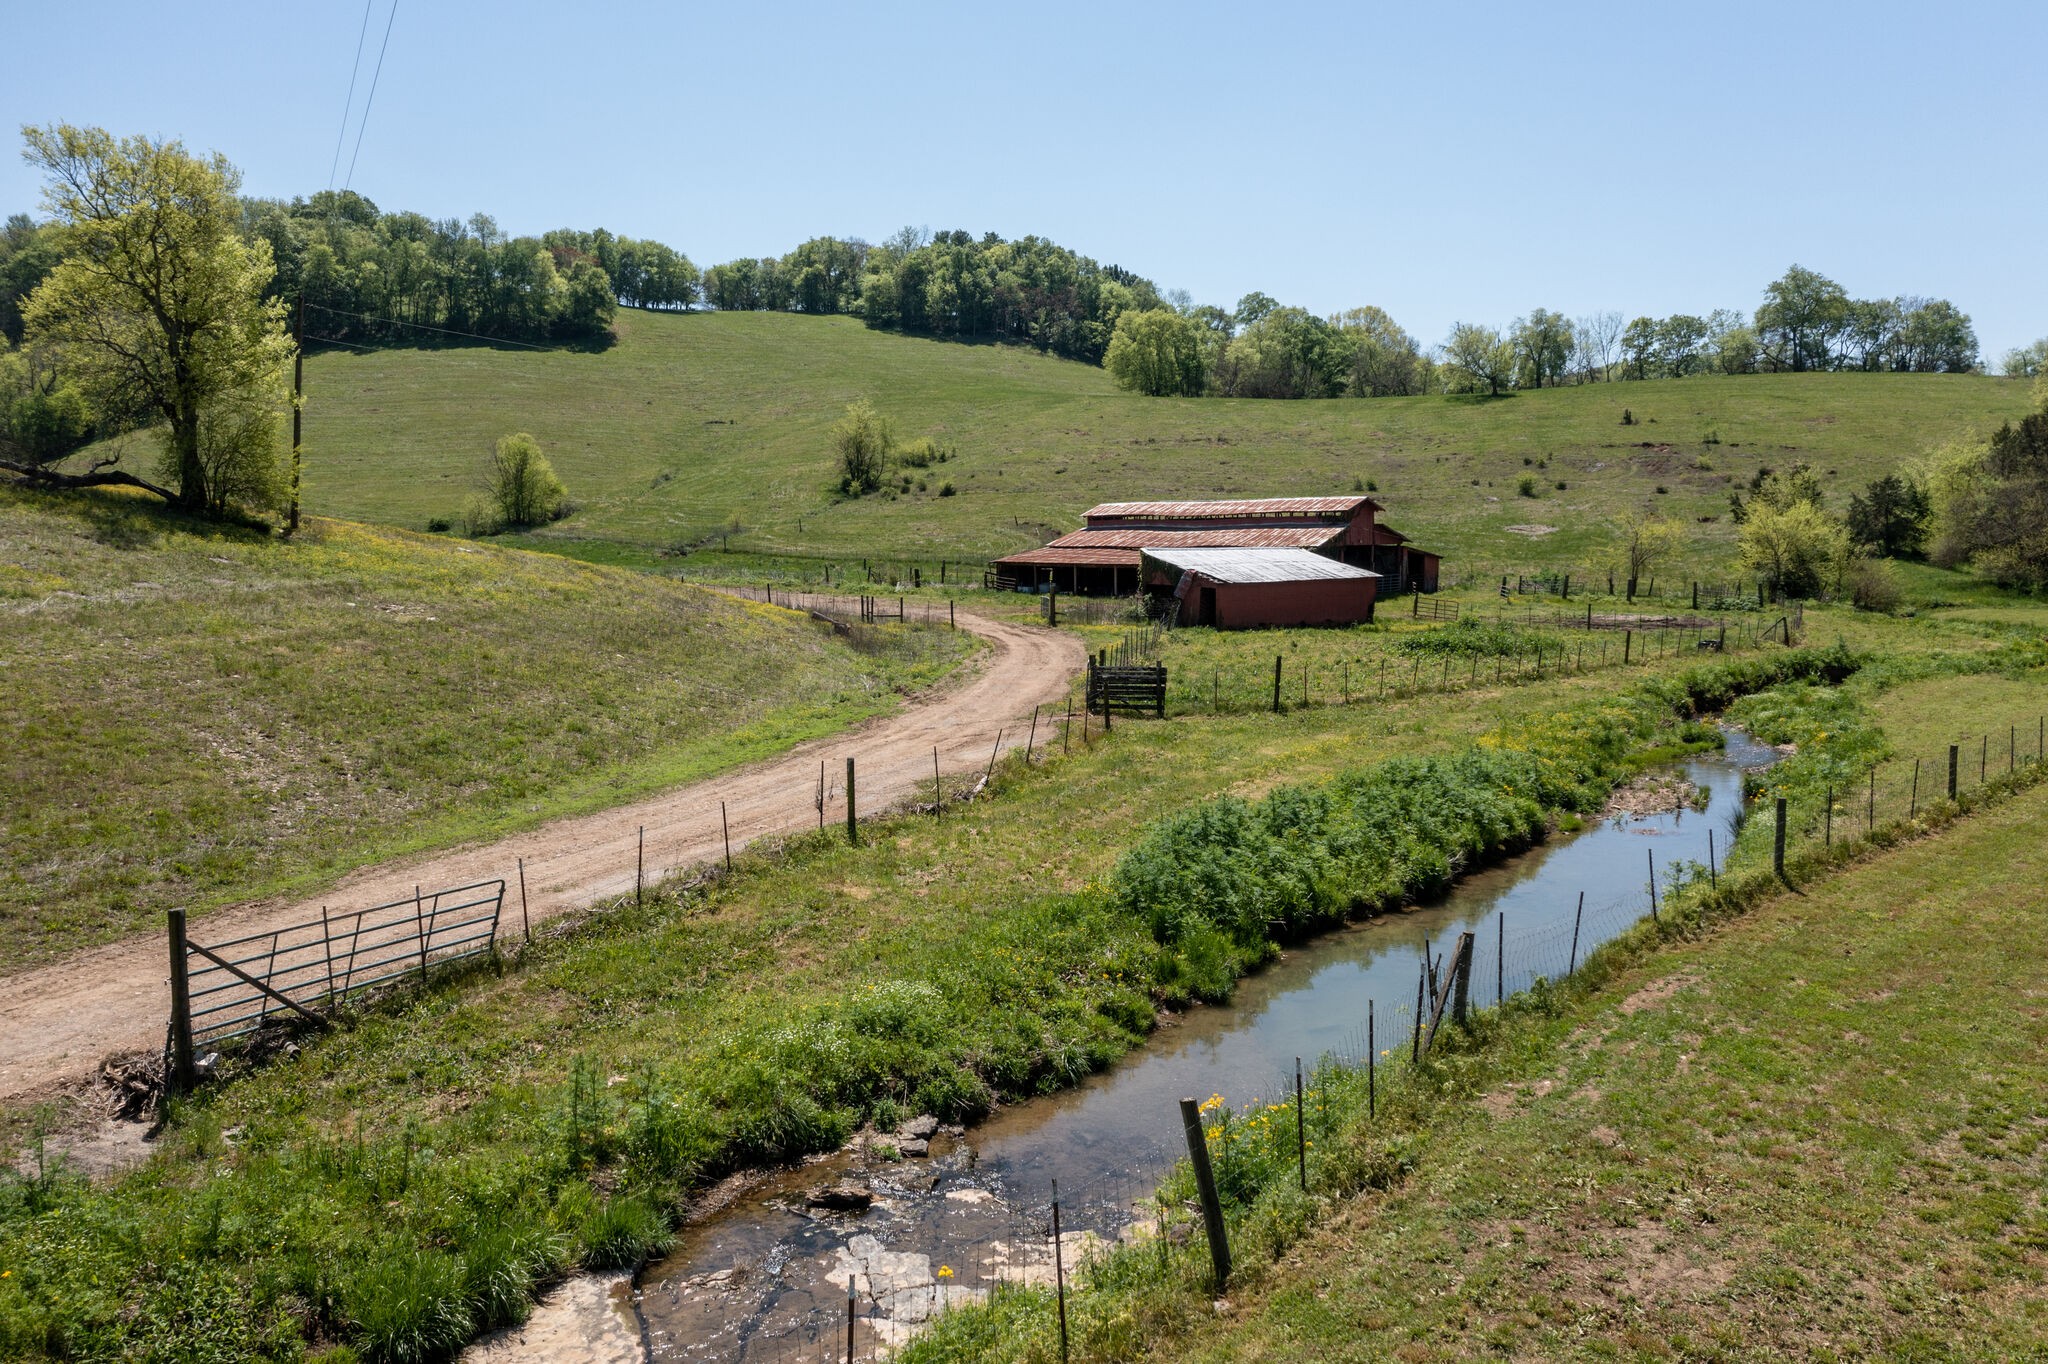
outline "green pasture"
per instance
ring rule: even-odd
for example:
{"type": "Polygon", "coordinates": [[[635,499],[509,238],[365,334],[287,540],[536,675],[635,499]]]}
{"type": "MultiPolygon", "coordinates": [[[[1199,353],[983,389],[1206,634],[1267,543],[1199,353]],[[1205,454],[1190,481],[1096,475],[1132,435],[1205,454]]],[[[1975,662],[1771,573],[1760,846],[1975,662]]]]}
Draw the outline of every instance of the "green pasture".
{"type": "Polygon", "coordinates": [[[1391,523],[1443,555],[1452,577],[1549,566],[1604,570],[1612,520],[1625,509],[1652,502],[1693,527],[1696,576],[1713,576],[1732,539],[1726,497],[1763,467],[1805,461],[1820,469],[1832,503],[1943,440],[1988,429],[2029,409],[2023,383],[1973,376],[1825,374],[1719,377],[1541,390],[1496,400],[1457,398],[1297,401],[1147,399],[1117,391],[1103,371],[1013,347],[964,345],[869,331],[854,319],[776,314],[624,314],[617,344],[601,352],[474,348],[316,353],[307,366],[307,504],[320,513],[422,528],[437,516],[457,523],[496,436],[523,429],[538,436],[582,509],[542,537],[619,542],[649,552],[725,543],[752,552],[984,559],[1040,543],[1101,499],[1346,493],[1371,481],[1391,523]],[[873,399],[905,439],[928,435],[955,457],[910,474],[912,491],[843,502],[835,495],[829,428],[851,399],[873,399]]]}
{"type": "Polygon", "coordinates": [[[183,520],[136,496],[0,494],[0,608],[9,623],[0,665],[0,775],[11,795],[0,815],[0,971],[158,923],[166,904],[193,910],[325,881],[363,863],[606,806],[775,751],[883,711],[943,674],[971,647],[968,636],[919,629],[884,635],[882,652],[858,652],[805,620],[655,577],[378,527],[314,517],[294,538],[183,520]]]}

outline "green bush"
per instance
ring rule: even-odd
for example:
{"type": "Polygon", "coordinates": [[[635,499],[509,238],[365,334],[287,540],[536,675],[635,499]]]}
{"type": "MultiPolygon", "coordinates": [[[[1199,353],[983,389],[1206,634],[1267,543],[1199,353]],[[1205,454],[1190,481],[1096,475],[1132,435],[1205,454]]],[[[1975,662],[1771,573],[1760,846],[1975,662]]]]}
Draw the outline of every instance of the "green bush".
{"type": "Polygon", "coordinates": [[[665,1250],[672,1240],[667,1214],[645,1193],[621,1193],[604,1200],[593,1210],[582,1229],[584,1267],[594,1270],[630,1268],[665,1250]]]}
{"type": "Polygon", "coordinates": [[[462,1262],[457,1257],[437,1251],[404,1247],[376,1256],[359,1270],[344,1291],[344,1305],[360,1357],[375,1364],[420,1364],[450,1355],[468,1341],[474,1326],[468,1303],[462,1262]]]}

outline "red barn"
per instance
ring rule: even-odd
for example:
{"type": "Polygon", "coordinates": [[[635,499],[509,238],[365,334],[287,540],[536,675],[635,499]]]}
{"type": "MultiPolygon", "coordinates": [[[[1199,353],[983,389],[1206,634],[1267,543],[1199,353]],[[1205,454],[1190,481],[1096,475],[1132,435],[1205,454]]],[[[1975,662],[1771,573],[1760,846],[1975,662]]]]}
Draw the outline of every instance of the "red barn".
{"type": "Polygon", "coordinates": [[[1179,600],[1178,622],[1183,625],[1205,625],[1220,629],[1362,624],[1371,620],[1380,575],[1301,548],[1148,548],[1140,552],[1146,591],[1179,600]]]}
{"type": "Polygon", "coordinates": [[[1327,497],[1104,503],[1084,513],[1084,527],[1037,549],[1007,556],[991,564],[991,578],[998,584],[1033,590],[1049,588],[1086,595],[1128,595],[1144,586],[1140,552],[1149,549],[1296,549],[1374,572],[1383,592],[1436,591],[1438,583],[1439,557],[1411,547],[1401,533],[1377,522],[1380,505],[1366,495],[1327,497]]]}

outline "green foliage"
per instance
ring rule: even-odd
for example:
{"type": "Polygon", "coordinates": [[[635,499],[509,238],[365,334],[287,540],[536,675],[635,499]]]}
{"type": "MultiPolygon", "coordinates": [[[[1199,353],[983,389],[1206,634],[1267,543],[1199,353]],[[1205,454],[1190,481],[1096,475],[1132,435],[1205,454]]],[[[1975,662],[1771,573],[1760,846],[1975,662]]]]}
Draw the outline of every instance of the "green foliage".
{"type": "Polygon", "coordinates": [[[1201,341],[1196,323],[1172,309],[1159,308],[1126,312],[1118,318],[1103,363],[1121,387],[1150,396],[1197,396],[1202,392],[1205,380],[1201,341]]]}
{"type": "Polygon", "coordinates": [[[277,265],[276,294],[287,300],[305,299],[309,333],[353,345],[389,343],[413,348],[460,344],[472,337],[543,344],[554,341],[591,342],[606,338],[620,302],[647,308],[688,307],[697,296],[697,270],[685,256],[660,243],[617,237],[606,231],[552,230],[540,238],[507,236],[488,215],[436,221],[414,212],[385,212],[360,194],[344,190],[289,201],[252,201],[247,205],[246,230],[251,239],[267,245],[277,265]]]}
{"type": "Polygon", "coordinates": [[[1162,820],[1117,865],[1110,882],[1111,905],[1170,947],[1197,929],[1218,929],[1247,961],[1262,960],[1276,941],[1441,890],[1462,866],[1503,855],[1540,837],[1551,811],[1590,809],[1627,770],[1631,752],[1647,744],[1659,726],[1727,694],[1787,677],[1836,672],[1849,665],[1837,655],[1812,652],[1780,655],[1769,665],[1750,660],[1720,664],[1643,686],[1616,700],[1574,708],[1481,736],[1475,748],[1453,756],[1389,760],[1317,788],[1282,786],[1256,803],[1227,795],[1162,820]]]}
{"type": "Polygon", "coordinates": [[[595,1270],[631,1268],[664,1251],[671,1241],[668,1215],[647,1195],[643,1193],[619,1193],[603,1200],[592,1212],[582,1228],[583,1266],[595,1270]]]}
{"type": "Polygon", "coordinates": [[[1539,650],[1555,651],[1556,642],[1547,636],[1526,630],[1512,622],[1487,620],[1477,615],[1462,617],[1441,628],[1401,636],[1393,646],[1402,654],[1433,658],[1448,656],[1466,658],[1474,656],[1512,658],[1530,657],[1539,650]]]}
{"type": "Polygon", "coordinates": [[[1852,494],[1845,521],[1853,543],[1883,558],[1902,558],[1919,554],[1927,538],[1931,509],[1927,490],[1916,478],[1893,473],[1870,482],[1865,494],[1852,494]]]}
{"type": "Polygon", "coordinates": [[[967,339],[992,338],[1023,342],[1045,352],[1094,364],[1101,362],[1119,317],[1127,310],[1157,309],[1162,303],[1155,285],[1116,266],[1105,266],[1034,235],[1008,242],[991,233],[979,238],[959,229],[929,236],[908,228],[866,251],[860,285],[859,309],[871,327],[967,339]]]}
{"type": "Polygon", "coordinates": [[[424,1364],[445,1358],[466,1344],[476,1327],[466,1300],[463,1260],[444,1252],[406,1247],[371,1253],[372,1258],[357,1271],[343,1291],[342,1304],[362,1358],[374,1364],[424,1364]]]}
{"type": "Polygon", "coordinates": [[[1811,501],[1795,500],[1779,508],[1760,497],[1751,504],[1742,523],[1738,548],[1738,565],[1762,578],[1777,597],[1812,598],[1839,590],[1853,561],[1846,529],[1811,501]]]}
{"type": "Polygon", "coordinates": [[[521,432],[501,437],[496,443],[486,480],[486,493],[499,526],[514,528],[530,527],[558,519],[564,512],[566,491],[533,435],[521,432]]]}
{"type": "Polygon", "coordinates": [[[1510,386],[1514,377],[1516,360],[1515,347],[1494,328],[1461,322],[1456,324],[1444,345],[1445,363],[1452,373],[1454,381],[1468,389],[1485,388],[1491,396],[1498,396],[1510,386]]]}
{"type": "Polygon", "coordinates": [[[894,442],[890,425],[869,400],[862,398],[850,404],[831,431],[838,466],[840,491],[849,496],[858,497],[877,490],[886,476],[894,442]]]}
{"type": "Polygon", "coordinates": [[[27,158],[46,175],[46,202],[63,226],[63,261],[38,285],[25,310],[28,340],[61,352],[66,382],[75,383],[90,405],[106,413],[144,407],[163,430],[166,489],[180,509],[220,514],[239,498],[266,497],[276,488],[274,415],[282,407],[284,372],[291,353],[280,303],[263,297],[275,271],[267,243],[248,244],[240,235],[239,174],[222,158],[194,158],[177,142],[136,137],[118,141],[101,129],[64,126],[24,129],[27,158]]]}
{"type": "Polygon", "coordinates": [[[2048,412],[2038,412],[2000,427],[1986,446],[1957,448],[1938,466],[1936,499],[1942,531],[1939,557],[1954,560],[1966,557],[1986,578],[2001,585],[2037,590],[2048,585],[2048,412]]]}
{"type": "Polygon", "coordinates": [[[1319,398],[1337,395],[1350,366],[1348,335],[1300,308],[1278,307],[1263,311],[1231,340],[1217,361],[1215,378],[1218,391],[1230,397],[1267,398],[1319,398]]]}

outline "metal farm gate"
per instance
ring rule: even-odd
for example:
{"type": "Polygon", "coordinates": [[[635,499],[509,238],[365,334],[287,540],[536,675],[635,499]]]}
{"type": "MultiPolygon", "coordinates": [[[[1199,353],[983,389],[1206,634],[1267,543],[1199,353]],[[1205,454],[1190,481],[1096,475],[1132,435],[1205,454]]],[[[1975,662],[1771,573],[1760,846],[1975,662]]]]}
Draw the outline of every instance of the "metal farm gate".
{"type": "Polygon", "coordinates": [[[357,994],[405,980],[426,981],[431,970],[492,952],[507,883],[500,879],[428,892],[359,910],[322,914],[322,918],[206,945],[189,938],[182,909],[168,912],[172,999],[170,1075],[173,1088],[188,1088],[193,1081],[195,1048],[201,1043],[216,1044],[250,1036],[275,1018],[293,1015],[324,1028],[333,1026],[323,1012],[357,994]]]}

